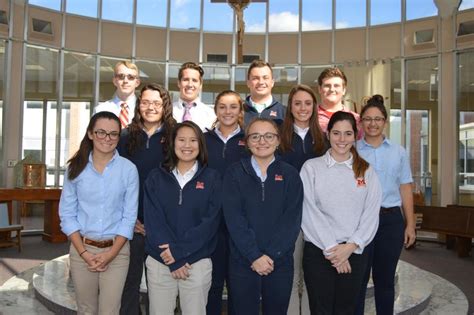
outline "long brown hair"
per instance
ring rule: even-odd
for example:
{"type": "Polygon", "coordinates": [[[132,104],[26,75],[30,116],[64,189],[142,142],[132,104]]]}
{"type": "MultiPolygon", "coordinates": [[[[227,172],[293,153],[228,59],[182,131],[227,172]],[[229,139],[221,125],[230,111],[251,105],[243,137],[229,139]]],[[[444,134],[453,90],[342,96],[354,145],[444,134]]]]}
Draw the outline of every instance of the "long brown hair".
{"type": "Polygon", "coordinates": [[[194,132],[198,140],[199,149],[199,153],[197,157],[197,161],[203,166],[207,165],[208,158],[208,154],[206,144],[203,133],[200,127],[195,123],[191,121],[183,121],[182,123],[178,123],[174,128],[171,133],[169,140],[168,151],[165,160],[163,164],[164,168],[170,171],[177,167],[179,159],[175,152],[175,143],[178,131],[182,128],[186,127],[191,128],[194,132]]]}
{"type": "MultiPolygon", "coordinates": [[[[244,124],[244,104],[240,96],[240,94],[232,90],[224,90],[218,94],[215,100],[214,107],[214,111],[217,116],[217,107],[219,103],[221,98],[225,96],[230,95],[234,96],[237,100],[239,105],[239,110],[240,110],[239,114],[238,123],[241,128],[243,128],[244,124]]],[[[215,128],[218,122],[218,121],[217,117],[216,119],[212,125],[211,129],[215,128]]]]}
{"type": "MultiPolygon", "coordinates": [[[[354,133],[354,139],[357,139],[357,125],[356,120],[353,114],[349,112],[339,111],[333,114],[328,123],[328,136],[331,131],[335,123],[341,121],[347,121],[350,123],[354,133]]],[[[353,163],[352,168],[356,179],[357,178],[364,177],[365,173],[369,166],[369,163],[361,157],[358,153],[354,143],[350,150],[352,154],[353,158],[353,163]]]]}
{"type": "MultiPolygon", "coordinates": [[[[172,115],[172,106],[169,93],[165,88],[158,84],[154,83],[148,83],[141,90],[139,96],[136,101],[136,104],[132,121],[128,127],[129,137],[127,145],[127,150],[128,154],[133,155],[143,144],[142,132],[144,127],[144,121],[140,111],[140,104],[143,93],[148,90],[158,91],[163,102],[162,109],[162,116],[161,121],[165,136],[164,138],[166,143],[169,134],[173,128],[176,122],[172,115]]],[[[166,148],[166,144],[162,147],[166,148]]]]}
{"type": "Polygon", "coordinates": [[[93,140],[89,139],[89,134],[93,133],[96,123],[100,119],[106,119],[115,121],[117,123],[119,134],[121,129],[121,124],[119,118],[115,114],[110,112],[103,111],[97,113],[91,117],[85,134],[80,144],[79,148],[76,152],[73,157],[68,160],[68,179],[73,180],[80,175],[86,166],[89,160],[89,155],[93,148],[93,140]]]}
{"type": "Polygon", "coordinates": [[[289,94],[288,101],[288,105],[282,127],[280,149],[283,154],[292,150],[292,146],[294,127],[294,117],[291,112],[293,100],[296,93],[300,91],[304,91],[310,95],[313,101],[313,108],[309,123],[309,131],[313,141],[313,150],[316,154],[320,155],[324,153],[325,145],[324,140],[324,136],[320,127],[317,110],[317,100],[314,91],[308,86],[300,83],[292,88],[289,94]]]}

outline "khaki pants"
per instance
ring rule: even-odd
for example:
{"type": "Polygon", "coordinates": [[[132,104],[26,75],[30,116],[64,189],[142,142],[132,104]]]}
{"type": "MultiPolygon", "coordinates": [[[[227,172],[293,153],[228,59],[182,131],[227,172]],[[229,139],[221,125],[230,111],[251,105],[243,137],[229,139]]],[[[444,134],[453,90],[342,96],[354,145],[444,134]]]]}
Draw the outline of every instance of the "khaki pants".
{"type": "Polygon", "coordinates": [[[172,277],[169,267],[159,262],[150,256],[146,260],[149,301],[150,301],[150,314],[155,315],[173,315],[176,305],[176,299],[179,293],[180,304],[183,315],[205,315],[208,293],[211,285],[212,275],[212,263],[210,258],[202,259],[192,265],[192,269],[189,269],[190,277],[185,280],[177,280],[172,277]]]}
{"type": "MultiPolygon", "coordinates": [[[[107,270],[103,272],[92,272],[88,271],[86,262],[81,258],[73,245],[70,246],[70,265],[71,273],[76,295],[76,299],[78,310],[78,314],[119,314],[122,293],[129,265],[129,259],[130,251],[128,242],[126,242],[119,253],[109,265],[107,270]]],[[[88,245],[84,245],[89,252],[94,254],[104,252],[111,248],[105,248],[101,249],[88,245]]]]}
{"type": "Polygon", "coordinates": [[[303,249],[304,245],[303,234],[301,230],[295,244],[295,250],[293,255],[294,259],[294,276],[292,289],[288,311],[288,315],[310,315],[309,303],[308,296],[305,283],[304,282],[302,262],[303,258],[303,249]],[[301,312],[299,311],[301,306],[301,312]]]}

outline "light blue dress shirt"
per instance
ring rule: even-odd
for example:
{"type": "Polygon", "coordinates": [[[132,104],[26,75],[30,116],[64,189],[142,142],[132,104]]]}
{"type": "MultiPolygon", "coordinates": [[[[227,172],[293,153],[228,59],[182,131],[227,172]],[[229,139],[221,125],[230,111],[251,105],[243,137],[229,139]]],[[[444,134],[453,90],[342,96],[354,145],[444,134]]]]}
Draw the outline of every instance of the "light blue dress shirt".
{"type": "Polygon", "coordinates": [[[369,144],[363,139],[357,141],[357,149],[359,154],[375,169],[382,187],[383,193],[382,207],[388,208],[402,205],[402,202],[400,192],[400,185],[411,183],[413,182],[408,155],[405,149],[399,145],[391,143],[387,138],[384,138],[382,144],[376,148],[369,144]]]}
{"type": "Polygon", "coordinates": [[[61,229],[68,236],[77,231],[87,238],[98,240],[104,240],[113,238],[118,235],[132,239],[134,226],[137,218],[138,198],[139,181],[137,169],[133,163],[122,157],[115,151],[114,155],[101,174],[93,167],[92,154],[89,155],[89,161],[84,170],[73,181],[69,180],[67,172],[64,177],[64,183],[59,206],[59,214],[61,221],[61,229]]]}
{"type": "MultiPolygon", "coordinates": [[[[266,182],[265,181],[267,177],[265,173],[265,175],[263,175],[259,165],[258,164],[258,163],[252,154],[251,159],[251,164],[253,168],[256,173],[256,175],[260,178],[262,182],[266,182]]],[[[272,164],[275,160],[275,157],[273,157],[273,158],[269,164],[268,166],[272,164]]]]}

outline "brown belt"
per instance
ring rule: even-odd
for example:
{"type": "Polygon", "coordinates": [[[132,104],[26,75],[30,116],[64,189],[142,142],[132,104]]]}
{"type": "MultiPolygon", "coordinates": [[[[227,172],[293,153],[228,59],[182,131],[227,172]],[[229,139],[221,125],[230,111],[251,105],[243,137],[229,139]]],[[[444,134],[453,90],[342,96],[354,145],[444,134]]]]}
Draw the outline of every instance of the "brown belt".
{"type": "Polygon", "coordinates": [[[84,244],[93,246],[99,248],[105,248],[110,247],[113,245],[114,241],[113,239],[98,241],[93,240],[85,237],[81,237],[83,238],[83,242],[84,244]]]}

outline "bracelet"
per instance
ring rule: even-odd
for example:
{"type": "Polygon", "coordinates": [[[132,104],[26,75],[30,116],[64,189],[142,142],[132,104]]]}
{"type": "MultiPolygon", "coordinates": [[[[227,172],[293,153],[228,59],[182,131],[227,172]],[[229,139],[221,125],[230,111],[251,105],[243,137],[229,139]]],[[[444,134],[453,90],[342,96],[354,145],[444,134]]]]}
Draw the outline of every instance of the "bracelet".
{"type": "Polygon", "coordinates": [[[85,249],[85,250],[81,252],[79,256],[82,257],[82,256],[86,251],[87,253],[87,249],[85,249]]]}

